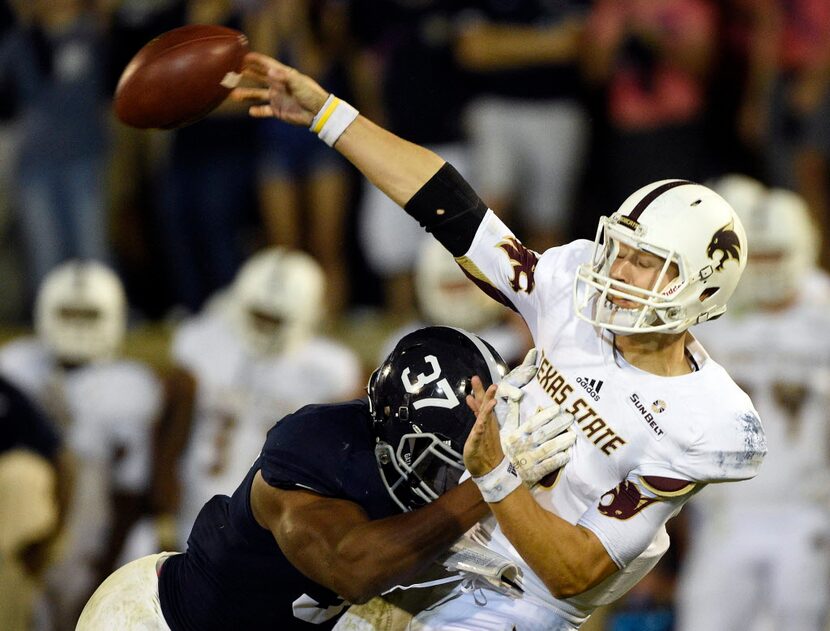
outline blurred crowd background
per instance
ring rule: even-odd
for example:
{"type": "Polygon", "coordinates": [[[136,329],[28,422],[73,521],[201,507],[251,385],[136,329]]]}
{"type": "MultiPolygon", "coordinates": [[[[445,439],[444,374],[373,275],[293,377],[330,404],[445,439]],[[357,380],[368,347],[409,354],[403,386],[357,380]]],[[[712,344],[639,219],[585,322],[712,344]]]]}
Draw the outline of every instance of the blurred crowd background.
{"type": "MultiPolygon", "coordinates": [[[[798,208],[807,227],[786,245],[807,261],[792,269],[772,260],[757,291],[799,292],[797,279],[810,277],[810,302],[830,297],[823,272],[830,260],[830,1],[814,0],[0,0],[0,340],[0,474],[0,626],[5,629],[70,630],[92,588],[118,563],[161,548],[181,549],[195,514],[212,493],[233,491],[275,420],[305,403],[356,397],[393,338],[421,323],[445,323],[480,331],[511,361],[520,359],[530,340],[520,321],[475,297],[452,262],[402,211],[305,129],[249,118],[244,108],[228,103],[195,125],[170,131],[130,129],[113,116],[112,99],[121,72],[138,49],[161,32],[189,23],[219,23],[244,31],[253,49],[270,54],[312,76],[373,120],[413,142],[428,146],[453,163],[526,244],[538,250],[576,238],[594,238],[598,216],[611,214],[634,189],[664,177],[738,184],[721,190],[737,208],[748,196],[774,191],[798,208]],[[793,283],[765,285],[780,272],[793,283]]],[[[610,630],[675,628],[675,579],[695,530],[685,521],[677,529],[676,553],[601,624],[610,630]]],[[[812,372],[775,400],[803,399],[814,381],[817,430],[802,442],[812,472],[826,475],[829,334],[823,316],[803,320],[812,338],[803,354],[757,361],[809,366],[812,372]]],[[[830,596],[826,568],[830,535],[827,499],[808,494],[805,558],[820,559],[809,575],[822,584],[819,596],[796,581],[785,608],[811,612],[805,625],[768,628],[820,629],[830,596]]],[[[757,603],[777,592],[771,576],[801,575],[801,567],[772,571],[773,560],[754,559],[746,581],[759,580],[757,603]]],[[[790,211],[769,203],[766,234],[788,234],[790,211]]],[[[770,339],[762,328],[753,343],[760,354],[770,339]]],[[[784,340],[794,325],[775,330],[784,340]]]]}

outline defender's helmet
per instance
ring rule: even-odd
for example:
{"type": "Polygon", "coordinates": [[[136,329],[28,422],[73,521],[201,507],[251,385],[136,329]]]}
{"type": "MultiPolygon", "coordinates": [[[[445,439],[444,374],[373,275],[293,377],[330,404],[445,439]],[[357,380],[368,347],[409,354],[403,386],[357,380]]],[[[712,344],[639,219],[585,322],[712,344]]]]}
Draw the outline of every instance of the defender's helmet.
{"type": "Polygon", "coordinates": [[[737,210],[743,221],[751,249],[746,271],[735,295],[741,306],[749,308],[761,305],[779,303],[797,294],[810,270],[817,265],[819,250],[818,231],[813,224],[806,201],[799,195],[787,189],[771,189],[753,206],[737,210]]]}
{"type": "Polygon", "coordinates": [[[273,247],[256,254],[247,261],[239,271],[231,289],[232,314],[240,333],[252,352],[262,354],[286,352],[294,349],[312,336],[323,313],[324,275],[318,263],[310,256],[300,251],[293,251],[278,247],[273,247]]]}
{"type": "Polygon", "coordinates": [[[648,332],[675,333],[683,331],[690,326],[722,315],[746,264],[747,241],[741,221],[728,203],[710,188],[684,180],[664,180],[649,184],[632,194],[611,217],[602,217],[599,224],[592,259],[578,268],[574,283],[574,306],[577,317],[620,334],[648,332]],[[652,288],[640,288],[611,278],[611,267],[618,254],[620,243],[661,257],[665,262],[652,288]],[[610,302],[608,297],[617,297],[642,305],[633,309],[622,308],[610,302]],[[677,266],[678,275],[659,291],[673,264],[677,266]]]}
{"type": "Polygon", "coordinates": [[[504,312],[505,308],[482,292],[463,272],[455,262],[451,254],[435,239],[427,239],[419,251],[415,271],[415,288],[418,305],[427,321],[431,323],[457,327],[469,330],[478,330],[496,321],[504,312]]]}
{"type": "Polygon", "coordinates": [[[478,336],[457,328],[435,326],[418,330],[403,337],[380,367],[372,374],[368,387],[370,409],[376,438],[376,455],[382,479],[393,500],[404,510],[410,510],[430,502],[457,484],[464,470],[463,445],[475,421],[475,416],[465,402],[466,395],[471,393],[471,377],[478,375],[486,387],[506,374],[507,366],[492,346],[478,336]]]}
{"type": "Polygon", "coordinates": [[[40,287],[35,302],[35,327],[37,333],[48,347],[62,360],[71,363],[81,363],[113,356],[123,341],[126,329],[126,297],[121,281],[111,269],[99,262],[73,260],[58,266],[48,273],[40,287]]]}

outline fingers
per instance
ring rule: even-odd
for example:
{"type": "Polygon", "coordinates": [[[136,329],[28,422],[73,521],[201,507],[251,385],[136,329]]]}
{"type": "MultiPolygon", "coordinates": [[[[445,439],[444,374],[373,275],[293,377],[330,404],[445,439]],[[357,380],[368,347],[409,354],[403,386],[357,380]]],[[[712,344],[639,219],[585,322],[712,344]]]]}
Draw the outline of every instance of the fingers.
{"type": "Polygon", "coordinates": [[[523,395],[523,391],[518,387],[509,383],[505,379],[498,384],[498,396],[513,401],[517,401],[521,399],[523,395]]]}
{"type": "Polygon", "coordinates": [[[472,410],[474,414],[478,415],[480,406],[484,399],[486,392],[481,379],[477,376],[473,376],[471,379],[472,393],[467,395],[466,400],[468,407],[472,410]]]}
{"type": "Polygon", "coordinates": [[[573,429],[569,429],[554,438],[547,440],[538,447],[535,451],[543,456],[562,452],[568,450],[576,441],[577,437],[576,433],[573,429]]]}
{"type": "Polygon", "coordinates": [[[275,116],[273,109],[270,105],[260,105],[258,106],[251,106],[249,109],[249,116],[256,118],[269,118],[275,116]]]}
{"type": "Polygon", "coordinates": [[[527,353],[521,365],[535,365],[538,353],[538,349],[532,347],[527,353]]]}
{"type": "Polygon", "coordinates": [[[264,75],[269,73],[270,70],[281,71],[287,70],[291,68],[271,57],[254,51],[245,54],[243,61],[243,68],[248,69],[252,69],[264,75]]]}
{"type": "Polygon", "coordinates": [[[534,348],[529,350],[524,359],[522,364],[510,371],[501,382],[506,383],[516,387],[522,387],[531,381],[539,368],[535,365],[538,354],[537,349],[534,348]]]}
{"type": "Polygon", "coordinates": [[[238,102],[255,101],[262,103],[267,103],[269,100],[269,90],[266,88],[253,88],[239,87],[232,90],[229,96],[233,100],[238,102]]]}
{"type": "Polygon", "coordinates": [[[570,448],[575,442],[577,438],[574,429],[568,429],[559,436],[533,449],[528,450],[516,456],[510,456],[524,481],[532,484],[564,466],[570,461],[570,448]]]}
{"type": "Polygon", "coordinates": [[[573,415],[569,414],[558,414],[547,422],[534,429],[529,431],[523,427],[521,429],[531,436],[531,440],[536,444],[540,444],[549,439],[558,435],[568,428],[573,422],[573,415]]]}

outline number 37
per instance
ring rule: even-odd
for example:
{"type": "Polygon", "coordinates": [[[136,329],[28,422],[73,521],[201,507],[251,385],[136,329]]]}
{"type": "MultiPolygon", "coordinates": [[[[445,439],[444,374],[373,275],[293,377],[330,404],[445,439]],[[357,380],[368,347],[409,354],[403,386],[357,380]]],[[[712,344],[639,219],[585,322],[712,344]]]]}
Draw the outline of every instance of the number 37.
{"type": "Polygon", "coordinates": [[[437,381],[437,390],[443,394],[444,398],[428,397],[416,401],[412,404],[416,410],[425,407],[437,407],[451,409],[460,404],[459,400],[446,378],[441,378],[441,367],[435,355],[427,355],[424,359],[431,369],[429,373],[418,373],[411,381],[409,368],[404,369],[401,374],[402,383],[406,391],[411,394],[417,394],[425,386],[437,381]]]}

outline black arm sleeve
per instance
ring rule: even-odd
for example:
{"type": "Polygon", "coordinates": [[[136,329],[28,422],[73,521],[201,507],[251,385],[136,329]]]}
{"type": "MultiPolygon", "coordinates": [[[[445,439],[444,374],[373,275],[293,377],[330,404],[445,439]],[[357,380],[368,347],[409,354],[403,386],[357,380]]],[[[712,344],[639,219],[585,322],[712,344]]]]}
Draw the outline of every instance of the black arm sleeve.
{"type": "Polygon", "coordinates": [[[469,249],[477,230],[487,211],[487,207],[467,182],[450,163],[446,163],[410,200],[405,207],[406,212],[418,221],[427,231],[431,233],[455,256],[461,256],[469,249]]]}

